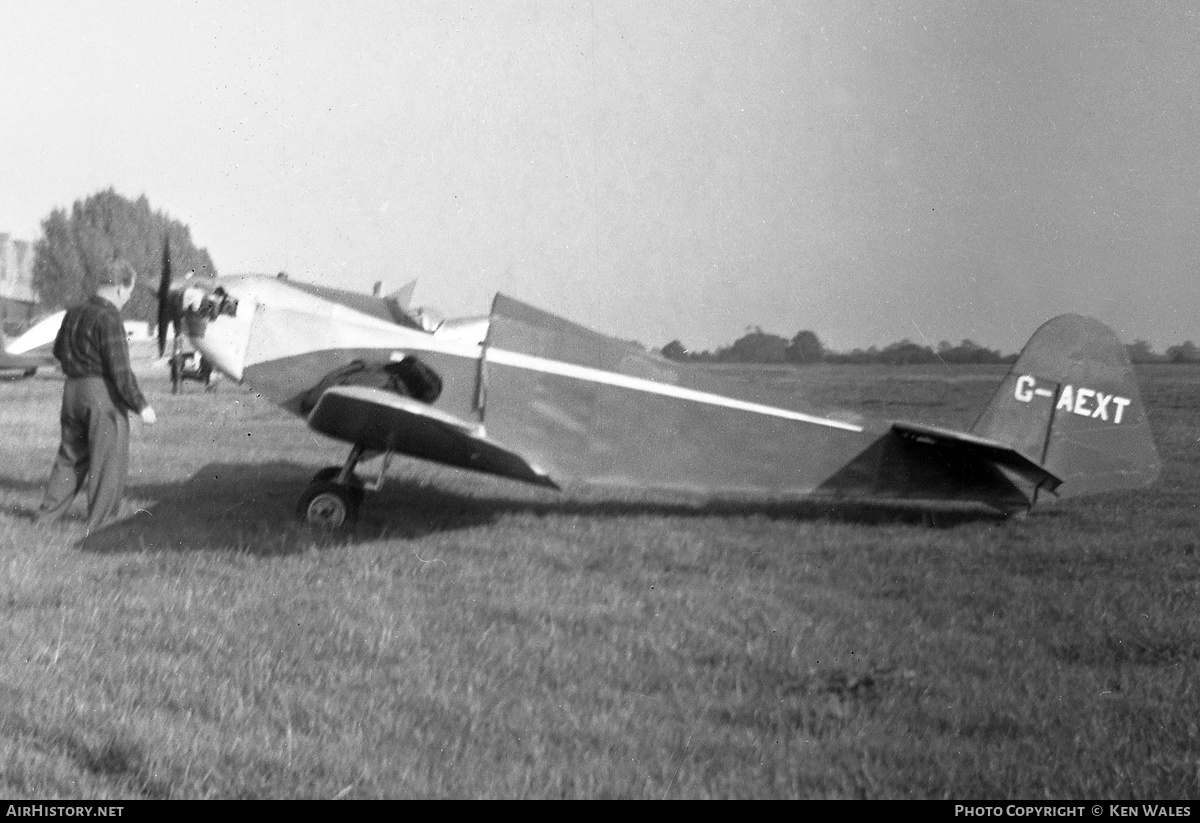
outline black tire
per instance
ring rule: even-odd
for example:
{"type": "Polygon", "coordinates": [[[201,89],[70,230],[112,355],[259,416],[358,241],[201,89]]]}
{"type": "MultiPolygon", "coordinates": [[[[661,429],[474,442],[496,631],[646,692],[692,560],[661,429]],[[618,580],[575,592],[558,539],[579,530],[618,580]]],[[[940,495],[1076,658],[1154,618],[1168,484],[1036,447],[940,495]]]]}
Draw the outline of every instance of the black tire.
{"type": "MultiPolygon", "coordinates": [[[[341,471],[341,467],[337,466],[328,466],[315,473],[311,481],[312,484],[321,483],[333,483],[341,471]]],[[[356,475],[352,475],[350,481],[349,491],[355,499],[357,503],[360,507],[365,498],[365,491],[363,487],[363,481],[356,475]]]]}
{"type": "Polygon", "coordinates": [[[350,488],[328,481],[318,481],[309,485],[299,498],[297,504],[297,515],[310,526],[329,531],[334,531],[351,527],[356,522],[361,498],[361,490],[350,488]]]}
{"type": "Polygon", "coordinates": [[[328,466],[317,471],[311,479],[311,483],[327,482],[331,482],[337,477],[341,470],[340,466],[328,466]]]}

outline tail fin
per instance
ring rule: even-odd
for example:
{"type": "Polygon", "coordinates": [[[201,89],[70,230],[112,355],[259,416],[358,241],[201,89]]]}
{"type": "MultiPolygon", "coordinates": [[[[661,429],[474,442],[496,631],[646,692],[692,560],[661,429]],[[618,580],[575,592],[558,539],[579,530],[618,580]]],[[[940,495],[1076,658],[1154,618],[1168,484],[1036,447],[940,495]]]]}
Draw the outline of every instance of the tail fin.
{"type": "Polygon", "coordinates": [[[1111,329],[1094,319],[1077,315],[1062,315],[1047,322],[1034,333],[991,401],[972,428],[972,434],[1006,443],[1064,481],[1056,492],[1061,498],[1150,485],[1157,477],[1161,466],[1127,352],[1111,329]]]}

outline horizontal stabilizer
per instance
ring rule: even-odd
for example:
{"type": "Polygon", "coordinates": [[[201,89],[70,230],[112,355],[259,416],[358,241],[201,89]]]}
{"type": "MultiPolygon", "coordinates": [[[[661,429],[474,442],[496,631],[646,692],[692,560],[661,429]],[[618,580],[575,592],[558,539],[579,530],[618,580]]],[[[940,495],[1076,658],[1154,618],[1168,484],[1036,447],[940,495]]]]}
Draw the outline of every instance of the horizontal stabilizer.
{"type": "Polygon", "coordinates": [[[488,439],[482,425],[467,421],[422,402],[385,389],[362,386],[337,386],[324,391],[309,415],[308,424],[314,430],[338,439],[361,445],[372,451],[392,452],[550,487],[557,487],[553,481],[519,455],[488,439]]]}
{"type": "Polygon", "coordinates": [[[1061,479],[1021,453],[1004,443],[975,435],[942,428],[912,423],[897,422],[892,425],[892,431],[904,439],[958,452],[964,457],[985,460],[1016,473],[1036,487],[1053,491],[1062,483],[1061,479]]]}

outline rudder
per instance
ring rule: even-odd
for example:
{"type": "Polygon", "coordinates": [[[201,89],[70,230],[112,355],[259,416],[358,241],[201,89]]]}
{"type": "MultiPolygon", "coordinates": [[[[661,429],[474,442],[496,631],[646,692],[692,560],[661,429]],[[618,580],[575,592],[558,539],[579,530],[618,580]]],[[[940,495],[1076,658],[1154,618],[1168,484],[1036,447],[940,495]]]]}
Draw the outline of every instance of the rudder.
{"type": "Polygon", "coordinates": [[[1064,481],[1055,493],[1061,498],[1150,485],[1157,477],[1161,466],[1127,352],[1111,329],[1093,318],[1070,314],[1053,318],[1037,330],[971,430],[973,434],[1007,443],[1064,481]]]}

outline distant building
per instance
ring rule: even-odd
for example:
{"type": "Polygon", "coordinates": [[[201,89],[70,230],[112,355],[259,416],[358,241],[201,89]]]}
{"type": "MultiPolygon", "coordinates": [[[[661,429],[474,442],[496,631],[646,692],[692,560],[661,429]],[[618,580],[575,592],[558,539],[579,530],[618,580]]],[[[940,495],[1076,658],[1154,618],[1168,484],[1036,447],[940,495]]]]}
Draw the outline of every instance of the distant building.
{"type": "Polygon", "coordinates": [[[38,299],[33,287],[33,272],[34,250],[31,242],[11,238],[9,234],[0,232],[0,323],[27,323],[36,318],[38,299]]]}

